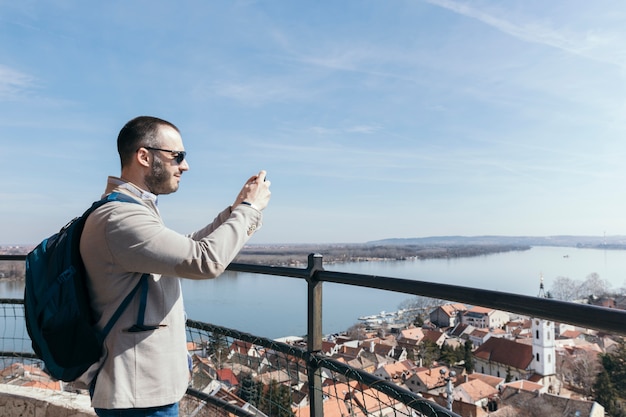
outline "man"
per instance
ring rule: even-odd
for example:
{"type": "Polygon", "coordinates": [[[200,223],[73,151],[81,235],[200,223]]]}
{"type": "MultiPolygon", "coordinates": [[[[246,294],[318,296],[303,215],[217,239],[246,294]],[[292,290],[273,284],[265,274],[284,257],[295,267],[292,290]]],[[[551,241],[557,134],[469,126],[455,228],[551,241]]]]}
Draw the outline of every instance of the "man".
{"type": "Polygon", "coordinates": [[[121,165],[121,178],[109,177],[105,193],[120,192],[132,197],[141,203],[112,202],[101,207],[88,217],[81,239],[80,250],[86,267],[93,311],[99,327],[104,327],[125,296],[134,288],[144,273],[150,273],[144,323],[146,328],[135,329],[141,297],[136,296],[109,333],[105,341],[105,353],[99,364],[92,366],[79,380],[79,385],[91,386],[92,404],[98,416],[178,416],[178,403],[187,389],[189,378],[183,303],[179,278],[203,279],[214,278],[221,274],[256,230],[261,226],[262,211],[267,205],[271,195],[265,171],[261,171],[246,182],[232,205],[217,215],[213,222],[193,234],[185,236],[168,229],[163,223],[157,207],[157,196],[177,191],[183,173],[189,169],[180,132],[172,123],[154,117],[142,116],[129,121],[120,131],[117,142],[121,165]]]}

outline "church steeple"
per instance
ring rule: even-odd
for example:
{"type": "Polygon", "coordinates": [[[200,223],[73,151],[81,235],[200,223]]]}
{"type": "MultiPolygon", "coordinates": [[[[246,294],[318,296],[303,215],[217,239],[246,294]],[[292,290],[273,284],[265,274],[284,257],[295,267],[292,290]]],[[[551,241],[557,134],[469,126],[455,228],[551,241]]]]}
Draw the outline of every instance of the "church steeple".
{"type": "MultiPolygon", "coordinates": [[[[550,321],[538,318],[533,318],[531,327],[533,338],[532,348],[534,367],[536,373],[542,376],[542,381],[544,385],[553,385],[553,378],[556,373],[556,349],[554,323],[550,321]]],[[[542,298],[546,298],[543,276],[541,273],[540,278],[540,285],[538,297],[542,298]]]]}
{"type": "Polygon", "coordinates": [[[542,272],[540,275],[540,287],[538,297],[541,298],[547,298],[545,293],[544,286],[544,282],[542,272]]]}

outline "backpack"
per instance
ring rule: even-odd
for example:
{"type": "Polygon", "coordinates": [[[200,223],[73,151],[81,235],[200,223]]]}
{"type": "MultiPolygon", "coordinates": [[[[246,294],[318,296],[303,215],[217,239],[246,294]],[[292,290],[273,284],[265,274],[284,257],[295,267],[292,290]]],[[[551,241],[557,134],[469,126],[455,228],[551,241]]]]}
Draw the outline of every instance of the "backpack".
{"type": "Polygon", "coordinates": [[[105,204],[114,201],[140,204],[131,197],[118,193],[112,193],[100,200],[95,202],[83,215],[72,220],[57,233],[44,240],[26,256],[26,265],[24,301],[26,326],[35,354],[44,361],[46,371],[55,378],[67,382],[73,381],[83,374],[89,367],[100,360],[103,352],[103,343],[108,333],[141,287],[141,304],[138,316],[138,325],[142,325],[147,295],[148,281],[149,274],[144,274],[134,288],[124,299],[102,331],[98,331],[94,325],[86,282],[86,270],[79,251],[80,237],[87,218],[93,211],[105,204]]]}

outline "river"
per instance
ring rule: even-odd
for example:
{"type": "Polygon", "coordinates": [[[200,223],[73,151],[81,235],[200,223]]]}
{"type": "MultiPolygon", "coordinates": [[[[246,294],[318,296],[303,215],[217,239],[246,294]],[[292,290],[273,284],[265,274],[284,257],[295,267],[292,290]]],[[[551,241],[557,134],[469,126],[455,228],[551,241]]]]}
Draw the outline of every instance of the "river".
{"type": "MultiPolygon", "coordinates": [[[[466,286],[533,296],[539,293],[540,277],[544,277],[545,290],[550,290],[553,280],[560,276],[583,282],[590,273],[596,273],[616,290],[626,286],[626,251],[548,247],[534,247],[528,251],[511,252],[467,258],[345,263],[324,265],[326,270],[392,277],[466,286]]],[[[183,280],[183,289],[187,314],[190,318],[236,329],[265,337],[300,336],[306,334],[307,283],[300,279],[241,273],[227,272],[216,280],[201,281],[183,280]]],[[[358,317],[398,309],[398,305],[412,296],[390,292],[328,283],[323,283],[323,332],[327,334],[342,331],[358,322],[358,317]]],[[[21,298],[23,294],[23,282],[0,282],[0,298],[21,298]]]]}

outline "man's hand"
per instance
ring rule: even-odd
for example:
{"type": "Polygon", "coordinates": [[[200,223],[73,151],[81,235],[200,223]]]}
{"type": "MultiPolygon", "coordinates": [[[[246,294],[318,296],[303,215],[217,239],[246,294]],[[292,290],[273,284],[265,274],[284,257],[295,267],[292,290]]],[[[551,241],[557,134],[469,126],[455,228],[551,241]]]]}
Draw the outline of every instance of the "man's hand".
{"type": "Polygon", "coordinates": [[[234,208],[240,204],[245,202],[250,204],[259,210],[265,209],[268,205],[271,194],[269,188],[271,183],[266,178],[266,171],[262,170],[256,175],[249,178],[241,190],[232,207],[234,208]]]}

